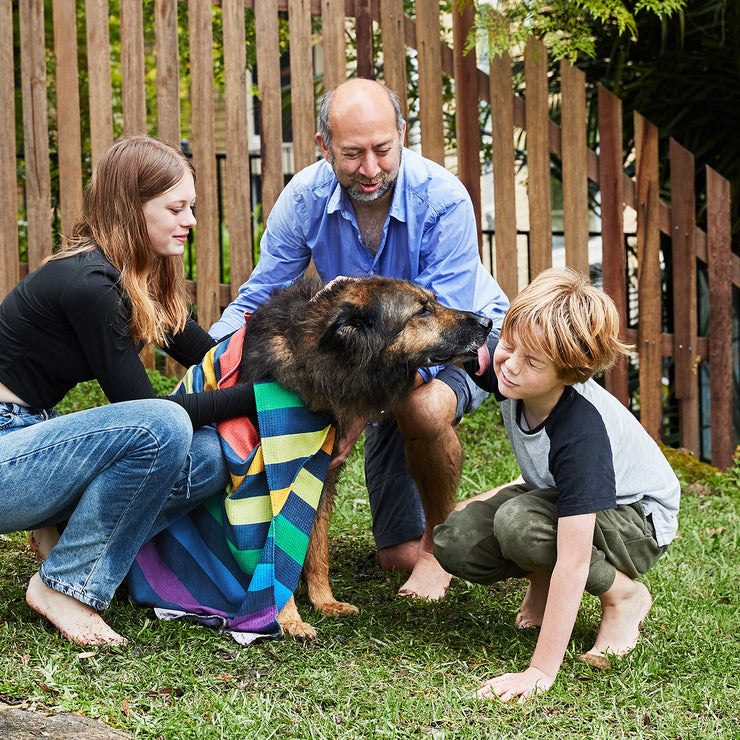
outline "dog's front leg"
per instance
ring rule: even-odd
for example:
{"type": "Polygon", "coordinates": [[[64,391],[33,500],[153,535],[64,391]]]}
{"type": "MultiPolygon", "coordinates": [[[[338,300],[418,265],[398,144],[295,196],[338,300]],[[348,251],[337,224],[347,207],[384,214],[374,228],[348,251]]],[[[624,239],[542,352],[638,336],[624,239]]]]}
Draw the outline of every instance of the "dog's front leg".
{"type": "Polygon", "coordinates": [[[301,619],[293,595],[288,601],[278,614],[277,620],[286,634],[303,639],[313,639],[317,636],[315,628],[301,619]]]}
{"type": "Polygon", "coordinates": [[[336,492],[336,483],[338,476],[338,469],[332,469],[327,474],[308,545],[304,569],[309,599],[315,609],[328,616],[340,616],[359,612],[358,608],[348,603],[337,601],[334,597],[329,582],[329,567],[328,534],[329,522],[336,492]]]}

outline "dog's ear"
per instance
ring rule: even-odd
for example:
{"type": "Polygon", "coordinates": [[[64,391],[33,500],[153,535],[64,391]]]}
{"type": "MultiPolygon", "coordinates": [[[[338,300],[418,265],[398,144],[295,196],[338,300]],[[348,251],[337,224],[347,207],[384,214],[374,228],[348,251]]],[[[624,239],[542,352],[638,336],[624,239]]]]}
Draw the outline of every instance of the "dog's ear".
{"type": "Polygon", "coordinates": [[[340,351],[350,353],[367,359],[379,353],[388,342],[387,330],[380,319],[377,305],[362,306],[349,302],[343,302],[334,313],[327,327],[320,338],[319,347],[325,351],[340,351]]]}

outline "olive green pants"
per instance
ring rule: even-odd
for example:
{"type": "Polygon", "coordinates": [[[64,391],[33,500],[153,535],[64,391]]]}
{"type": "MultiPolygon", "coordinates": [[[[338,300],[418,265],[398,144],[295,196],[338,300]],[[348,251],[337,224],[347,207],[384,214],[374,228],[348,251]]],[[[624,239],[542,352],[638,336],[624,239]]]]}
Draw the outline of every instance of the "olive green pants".
{"type": "MultiPolygon", "coordinates": [[[[444,523],[434,528],[434,555],[446,571],[469,581],[488,585],[514,576],[520,578],[532,573],[550,574],[555,566],[557,555],[557,491],[553,489],[527,490],[519,484],[504,488],[487,500],[472,502],[460,511],[453,511],[444,523]]],[[[611,587],[617,569],[631,578],[635,578],[647,572],[667,549],[657,544],[652,523],[644,514],[642,504],[638,502],[597,513],[589,573],[585,590],[599,597],[611,587]]]]}

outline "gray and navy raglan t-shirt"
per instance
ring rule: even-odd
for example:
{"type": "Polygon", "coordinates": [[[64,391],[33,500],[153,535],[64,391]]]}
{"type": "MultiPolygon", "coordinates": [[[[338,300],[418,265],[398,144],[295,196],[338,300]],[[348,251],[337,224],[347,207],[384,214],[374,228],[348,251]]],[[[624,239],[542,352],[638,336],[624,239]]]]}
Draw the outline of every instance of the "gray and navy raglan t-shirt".
{"type": "Polygon", "coordinates": [[[628,409],[592,379],[584,383],[566,387],[560,399],[546,420],[534,429],[528,429],[522,415],[523,401],[501,397],[492,366],[484,377],[474,375],[472,368],[465,367],[478,384],[495,394],[500,406],[507,433],[526,485],[529,489],[554,488],[558,491],[558,516],[566,516],[596,512],[641,501],[646,516],[651,515],[658,545],[667,545],[675,537],[680,496],[680,485],[672,469],[660,449],[628,409]]]}

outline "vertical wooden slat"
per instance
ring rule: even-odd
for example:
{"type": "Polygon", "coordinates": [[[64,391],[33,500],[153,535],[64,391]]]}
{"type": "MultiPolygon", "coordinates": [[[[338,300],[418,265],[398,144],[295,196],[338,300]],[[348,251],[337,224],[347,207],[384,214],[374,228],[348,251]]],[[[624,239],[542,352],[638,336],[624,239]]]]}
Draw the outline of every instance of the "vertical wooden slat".
{"type": "Polygon", "coordinates": [[[217,181],[214,125],[212,39],[211,5],[197,0],[191,0],[188,4],[189,20],[191,83],[191,136],[194,165],[197,173],[197,197],[198,209],[196,233],[197,302],[198,322],[206,329],[220,316],[217,181]]]}
{"type": "Polygon", "coordinates": [[[315,132],[316,127],[313,80],[313,70],[311,40],[311,7],[310,0],[289,0],[289,29],[291,84],[291,98],[294,171],[296,172],[314,162],[316,158],[315,132]]]}
{"type": "Polygon", "coordinates": [[[345,5],[344,0],[321,0],[322,34],[322,43],[324,75],[324,90],[328,91],[345,80],[346,74],[345,41],[344,35],[345,27],[345,5]]]}
{"type": "Polygon", "coordinates": [[[375,80],[373,48],[373,29],[370,11],[370,0],[355,0],[355,37],[357,56],[357,77],[375,80]]]}
{"type": "Polygon", "coordinates": [[[548,95],[547,66],[547,52],[543,42],[533,39],[528,42],[525,50],[526,108],[526,137],[530,240],[529,269],[530,279],[552,265],[552,227],[548,95]]]}
{"type": "Polygon", "coordinates": [[[710,297],[709,317],[710,371],[711,463],[723,470],[732,464],[733,442],[732,334],[731,229],[730,202],[730,183],[711,168],[707,167],[707,238],[708,290],[710,297]]]}
{"type": "Polygon", "coordinates": [[[56,60],[56,100],[57,112],[61,229],[63,234],[70,236],[75,218],[82,208],[82,176],[80,100],[78,85],[79,74],[78,69],[76,23],[75,5],[64,0],[54,0],[53,7],[54,44],[56,60]]]}
{"type": "Polygon", "coordinates": [[[122,102],[124,129],[124,134],[146,133],[146,104],[143,27],[143,14],[142,3],[137,0],[120,0],[121,46],[122,102]]]}
{"type": "Polygon", "coordinates": [[[13,23],[13,11],[11,0],[0,0],[0,98],[6,102],[0,107],[0,151],[5,153],[0,159],[0,302],[19,280],[18,249],[18,201],[17,197],[15,115],[13,23]]]}
{"type": "Polygon", "coordinates": [[[495,238],[496,280],[509,299],[513,299],[518,292],[517,227],[515,185],[515,165],[512,80],[511,59],[508,53],[492,58],[490,64],[490,87],[492,130],[492,160],[495,210],[494,214],[495,238]]]}
{"type": "Polygon", "coordinates": [[[660,440],[662,425],[662,359],[659,193],[658,150],[658,129],[639,114],[634,113],[636,169],[636,188],[639,320],[638,334],[640,397],[640,419],[643,426],[654,439],[660,440]]]}
{"type": "MultiPolygon", "coordinates": [[[[623,208],[624,200],[622,150],[622,105],[620,99],[599,85],[598,94],[599,158],[599,186],[601,194],[602,266],[603,289],[613,299],[620,317],[620,337],[624,339],[628,321],[626,289],[626,269],[623,208]]],[[[628,371],[626,358],[621,358],[606,375],[605,383],[607,390],[625,405],[629,407],[628,371]]]]}
{"type": "Polygon", "coordinates": [[[257,3],[255,9],[256,49],[260,119],[262,204],[263,217],[266,222],[270,211],[283,187],[282,142],[282,120],[277,7],[271,3],[257,3]]]}
{"type": "Polygon", "coordinates": [[[404,119],[408,116],[407,94],[406,59],[406,47],[404,39],[404,23],[403,0],[380,0],[381,28],[383,51],[383,76],[385,85],[397,94],[404,119]]]}
{"type": "Polygon", "coordinates": [[[470,194],[474,209],[478,234],[479,251],[481,247],[481,197],[480,174],[480,125],[478,117],[479,103],[476,57],[474,48],[464,55],[465,45],[475,17],[475,8],[469,3],[461,9],[455,6],[452,11],[453,37],[453,59],[456,105],[456,131],[458,166],[458,176],[470,194]]]}
{"type": "Polygon", "coordinates": [[[562,100],[562,151],[564,230],[566,264],[588,275],[589,271],[588,238],[588,188],[587,159],[585,74],[563,58],[560,65],[562,100]]]}
{"type": "Polygon", "coordinates": [[[108,0],[86,0],[86,23],[90,126],[91,160],[94,167],[102,154],[113,142],[113,133],[110,50],[108,8],[108,0]]]}
{"type": "Polygon", "coordinates": [[[229,247],[231,278],[231,298],[235,297],[241,284],[247,280],[253,268],[251,216],[251,197],[249,161],[244,148],[247,140],[246,89],[247,82],[246,75],[245,16],[243,0],[223,0],[224,57],[225,71],[226,157],[225,188],[227,225],[229,233],[229,247]]]}
{"type": "Polygon", "coordinates": [[[22,0],[19,5],[24,144],[26,183],[26,202],[28,229],[28,271],[37,269],[43,259],[51,253],[52,248],[51,225],[51,197],[46,88],[44,9],[43,0],[22,0]]]}
{"type": "Polygon", "coordinates": [[[675,395],[678,400],[680,441],[681,446],[699,455],[699,433],[697,375],[697,270],[694,240],[695,225],[694,156],[671,138],[670,145],[671,206],[671,226],[674,340],[673,352],[675,372],[675,395]]]}
{"type": "MultiPolygon", "coordinates": [[[[154,7],[157,104],[157,137],[175,147],[180,148],[181,127],[180,122],[179,69],[177,12],[177,0],[155,0],[154,7]]],[[[186,368],[167,355],[165,372],[168,377],[182,377],[186,368]]],[[[153,358],[145,357],[145,364],[149,365],[153,358]]]]}
{"type": "Polygon", "coordinates": [[[180,116],[179,65],[177,12],[178,0],[155,0],[154,10],[155,18],[156,87],[157,91],[157,129],[159,138],[176,147],[180,148],[181,129],[180,116]]]}
{"type": "Polygon", "coordinates": [[[418,74],[419,113],[422,152],[424,156],[444,166],[444,130],[442,109],[443,101],[441,78],[442,72],[441,59],[439,3],[430,1],[416,5],[416,23],[418,74]]]}

